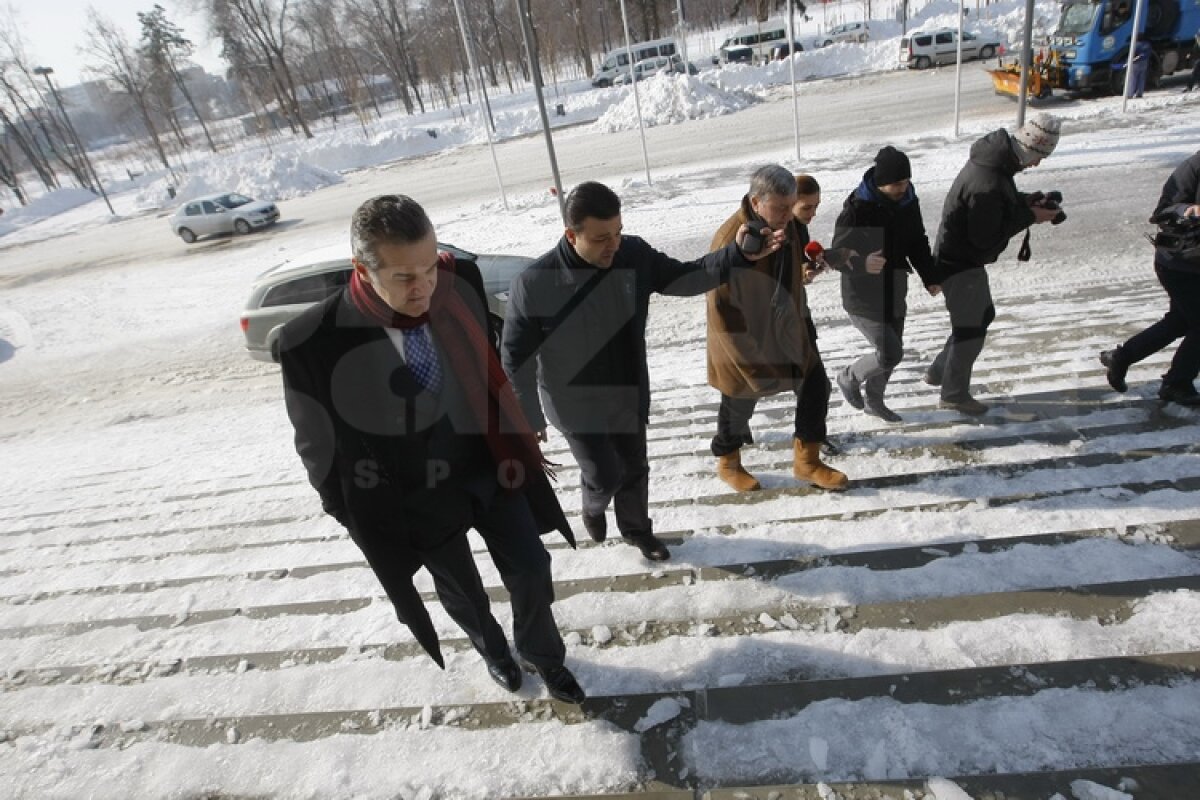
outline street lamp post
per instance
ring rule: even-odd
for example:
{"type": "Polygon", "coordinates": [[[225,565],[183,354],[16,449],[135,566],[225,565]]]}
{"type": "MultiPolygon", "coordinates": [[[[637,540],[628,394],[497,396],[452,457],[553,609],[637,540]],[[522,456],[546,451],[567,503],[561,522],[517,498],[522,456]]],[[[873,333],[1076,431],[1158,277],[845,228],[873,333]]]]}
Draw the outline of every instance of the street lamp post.
{"type": "Polygon", "coordinates": [[[87,170],[90,174],[101,194],[111,214],[115,216],[115,212],[93,165],[75,130],[55,85],[50,77],[54,70],[49,67],[40,66],[33,69],[34,74],[44,77],[59,109],[64,119],[73,144],[83,159],[87,170]]]}

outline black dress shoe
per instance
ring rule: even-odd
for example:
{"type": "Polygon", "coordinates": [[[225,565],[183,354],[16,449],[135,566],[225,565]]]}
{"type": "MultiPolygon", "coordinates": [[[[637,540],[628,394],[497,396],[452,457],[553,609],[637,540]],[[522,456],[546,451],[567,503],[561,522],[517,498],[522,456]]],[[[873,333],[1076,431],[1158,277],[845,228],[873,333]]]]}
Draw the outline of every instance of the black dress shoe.
{"type": "Polygon", "coordinates": [[[1129,366],[1121,356],[1120,348],[1101,352],[1099,359],[1102,364],[1107,369],[1106,376],[1107,381],[1114,390],[1120,393],[1125,393],[1128,389],[1126,381],[1126,376],[1129,366]]]}
{"type": "Polygon", "coordinates": [[[522,659],[521,664],[523,669],[531,674],[537,673],[544,682],[551,697],[562,702],[577,705],[582,704],[587,696],[569,669],[562,665],[551,667],[538,667],[522,659]]]}
{"type": "Polygon", "coordinates": [[[604,513],[596,516],[592,516],[584,513],[581,518],[585,529],[592,540],[597,543],[601,543],[605,541],[607,536],[607,525],[604,513]]]}
{"type": "Polygon", "coordinates": [[[889,408],[881,401],[865,400],[864,410],[866,414],[877,417],[885,421],[893,423],[901,422],[903,417],[889,408]]]}
{"type": "Polygon", "coordinates": [[[1199,394],[1191,383],[1179,385],[1171,384],[1163,384],[1159,391],[1159,398],[1164,403],[1175,403],[1182,406],[1192,408],[1200,407],[1200,392],[1199,394]]]}
{"type": "Polygon", "coordinates": [[[488,673],[496,683],[509,692],[514,692],[520,689],[522,682],[522,675],[521,670],[511,656],[506,655],[500,659],[485,659],[488,673]]]}
{"type": "Polygon", "coordinates": [[[653,561],[664,561],[669,559],[670,553],[664,543],[651,533],[624,534],[623,538],[630,544],[638,548],[646,559],[653,561]]]}

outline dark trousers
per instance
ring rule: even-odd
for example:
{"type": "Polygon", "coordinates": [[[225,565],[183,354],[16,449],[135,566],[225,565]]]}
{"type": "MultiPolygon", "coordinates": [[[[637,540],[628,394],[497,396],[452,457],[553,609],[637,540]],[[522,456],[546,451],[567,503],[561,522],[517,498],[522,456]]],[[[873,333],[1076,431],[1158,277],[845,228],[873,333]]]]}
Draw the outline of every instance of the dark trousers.
{"type": "MultiPolygon", "coordinates": [[[[806,442],[823,442],[827,436],[826,422],[831,386],[822,360],[818,357],[810,367],[806,376],[795,390],[796,404],[794,415],[794,437],[806,442]]],[[[710,444],[713,454],[719,457],[733,452],[754,441],[748,424],[758,403],[758,398],[737,398],[722,394],[717,423],[717,433],[710,444]]]]}
{"type": "Polygon", "coordinates": [[[1200,79],[1200,53],[1196,57],[1188,83],[1187,90],[1190,91],[1195,88],[1195,86],[1200,79]]]}
{"type": "Polygon", "coordinates": [[[1176,351],[1169,369],[1162,379],[1164,385],[1190,387],[1200,371],[1200,274],[1156,267],[1156,275],[1169,296],[1169,310],[1163,318],[1132,337],[1120,347],[1121,357],[1129,364],[1136,363],[1165,348],[1179,338],[1183,339],[1176,351]]]}
{"type": "Polygon", "coordinates": [[[904,317],[887,321],[850,314],[849,319],[874,349],[872,353],[862,356],[847,367],[847,371],[862,388],[866,400],[873,403],[882,402],[887,385],[894,370],[903,358],[903,343],[904,317]]]}
{"type": "Polygon", "coordinates": [[[951,275],[942,284],[942,294],[951,319],[952,332],[929,369],[930,376],[941,384],[941,396],[944,401],[958,402],[970,397],[970,384],[974,364],[983,349],[988,327],[996,317],[986,270],[982,267],[976,267],[951,275]]]}
{"type": "MultiPolygon", "coordinates": [[[[513,617],[513,636],[517,651],[528,661],[538,666],[549,667],[563,665],[565,648],[551,610],[554,594],[549,555],[541,541],[531,511],[523,495],[497,492],[489,506],[477,513],[474,527],[482,536],[503,583],[510,595],[513,617]]],[[[486,658],[497,659],[509,653],[507,638],[490,609],[489,599],[474,560],[466,533],[453,536],[438,546],[417,551],[422,563],[432,576],[437,594],[444,609],[466,634],[477,651],[486,658]]]]}
{"type": "Polygon", "coordinates": [[[623,536],[653,532],[648,513],[648,486],[649,466],[647,454],[647,433],[645,423],[636,419],[635,424],[611,426],[620,433],[563,433],[581,472],[582,514],[591,517],[602,516],[611,502],[614,506],[617,526],[623,536]]]}

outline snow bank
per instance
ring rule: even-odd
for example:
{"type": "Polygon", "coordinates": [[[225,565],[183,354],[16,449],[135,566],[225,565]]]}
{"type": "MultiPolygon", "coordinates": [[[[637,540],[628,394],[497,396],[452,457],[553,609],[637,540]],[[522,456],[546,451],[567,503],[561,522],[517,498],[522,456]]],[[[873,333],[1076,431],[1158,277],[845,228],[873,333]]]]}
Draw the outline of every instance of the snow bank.
{"type": "MultiPolygon", "coordinates": [[[[735,113],[758,101],[752,96],[742,92],[729,91],[711,85],[694,76],[660,74],[647,79],[639,84],[640,101],[643,122],[648,127],[678,123],[691,119],[699,119],[735,113]]],[[[622,100],[616,103],[597,120],[595,127],[603,133],[631,129],[638,127],[637,104],[633,90],[629,89],[622,100]]]]}
{"type": "Polygon", "coordinates": [[[0,219],[0,237],[21,228],[47,219],[99,199],[98,195],[88,190],[80,188],[61,188],[53,191],[32,201],[27,205],[8,212],[0,219]]]}

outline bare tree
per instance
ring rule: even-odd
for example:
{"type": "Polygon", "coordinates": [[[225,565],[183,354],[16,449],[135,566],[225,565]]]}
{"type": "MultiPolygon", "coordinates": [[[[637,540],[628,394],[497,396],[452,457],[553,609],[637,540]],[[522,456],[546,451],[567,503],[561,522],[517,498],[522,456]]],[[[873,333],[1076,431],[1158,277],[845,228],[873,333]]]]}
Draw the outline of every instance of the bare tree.
{"type": "Polygon", "coordinates": [[[190,57],[194,49],[191,41],[184,37],[180,28],[167,19],[163,7],[156,3],[150,12],[138,12],[137,16],[142,27],[142,34],[139,52],[150,68],[153,81],[164,95],[162,105],[173,106],[173,91],[177,89],[189,106],[200,125],[210,150],[217,153],[217,147],[213,140],[203,115],[193,98],[179,69],[179,62],[190,57]]]}
{"type": "Polygon", "coordinates": [[[265,66],[265,71],[275,84],[275,93],[281,109],[300,129],[306,138],[313,137],[302,112],[290,60],[292,52],[288,36],[290,23],[289,8],[290,0],[204,0],[212,29],[224,41],[226,53],[231,52],[230,44],[234,44],[248,68],[257,60],[265,66]]]}
{"type": "Polygon", "coordinates": [[[151,70],[121,32],[113,23],[92,7],[88,9],[87,42],[82,51],[91,59],[88,66],[91,71],[116,84],[129,98],[137,110],[146,132],[164,168],[171,169],[152,111],[150,98],[151,70]]]}
{"type": "Polygon", "coordinates": [[[345,0],[349,18],[366,46],[375,53],[383,70],[391,80],[408,114],[414,113],[414,100],[421,113],[425,113],[425,104],[420,89],[421,72],[410,44],[407,0],[345,0]]]}

